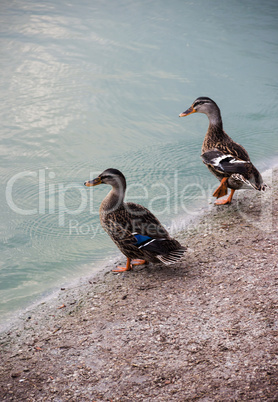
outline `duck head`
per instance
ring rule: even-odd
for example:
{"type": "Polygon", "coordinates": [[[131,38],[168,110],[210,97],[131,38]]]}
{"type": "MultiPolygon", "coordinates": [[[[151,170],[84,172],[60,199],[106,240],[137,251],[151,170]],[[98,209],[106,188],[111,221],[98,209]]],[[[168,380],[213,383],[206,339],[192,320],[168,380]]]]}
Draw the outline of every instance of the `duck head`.
{"type": "Polygon", "coordinates": [[[178,115],[181,117],[187,116],[194,113],[203,113],[207,115],[210,121],[210,123],[219,124],[221,123],[221,115],[220,110],[216,103],[211,99],[207,97],[198,97],[188,109],[184,112],[178,115]]]}
{"type": "Polygon", "coordinates": [[[102,172],[99,176],[92,180],[88,181],[85,182],[84,185],[89,187],[90,186],[96,186],[100,184],[108,184],[115,188],[120,187],[124,188],[125,190],[126,185],[126,181],[124,176],[119,170],[111,168],[109,168],[102,172]]]}

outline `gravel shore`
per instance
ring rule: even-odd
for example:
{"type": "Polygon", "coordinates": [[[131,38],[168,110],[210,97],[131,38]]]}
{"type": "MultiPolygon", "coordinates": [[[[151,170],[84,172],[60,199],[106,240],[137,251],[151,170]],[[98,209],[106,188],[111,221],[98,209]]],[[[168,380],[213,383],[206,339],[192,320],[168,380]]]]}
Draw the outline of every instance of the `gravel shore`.
{"type": "Polygon", "coordinates": [[[188,231],[180,232],[177,237],[188,249],[183,260],[177,265],[170,267],[149,264],[125,273],[115,274],[111,272],[113,263],[94,277],[72,287],[61,289],[58,295],[31,310],[1,335],[0,401],[195,401],[278,401],[277,345],[278,325],[277,317],[278,247],[278,176],[276,168],[266,181],[272,186],[263,194],[253,191],[237,191],[231,206],[214,206],[188,231]]]}

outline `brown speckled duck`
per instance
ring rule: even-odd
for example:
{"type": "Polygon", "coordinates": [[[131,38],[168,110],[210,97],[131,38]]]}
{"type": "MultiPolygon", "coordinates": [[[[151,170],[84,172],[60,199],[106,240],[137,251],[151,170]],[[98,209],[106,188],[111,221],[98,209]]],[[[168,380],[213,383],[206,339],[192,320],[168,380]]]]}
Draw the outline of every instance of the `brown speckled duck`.
{"type": "Polygon", "coordinates": [[[126,181],[124,176],[119,170],[110,168],[106,170],[93,180],[83,183],[87,186],[95,186],[102,183],[111,185],[112,189],[104,199],[101,204],[100,209],[100,221],[103,228],[121,251],[127,258],[127,262],[125,267],[117,267],[113,272],[120,272],[130,270],[133,265],[139,265],[150,261],[155,263],[160,261],[167,265],[177,262],[183,255],[186,249],[175,239],[171,238],[168,232],[153,214],[146,208],[140,205],[133,203],[125,203],[124,200],[126,188],[126,181]]]}
{"type": "Polygon", "coordinates": [[[207,97],[198,97],[187,110],[179,115],[181,117],[189,115],[193,113],[202,113],[206,114],[209,120],[209,125],[202,147],[202,153],[201,157],[208,168],[219,180],[220,184],[213,194],[217,199],[223,196],[227,195],[227,188],[231,188],[231,193],[226,199],[218,200],[214,203],[217,205],[230,204],[235,191],[242,188],[252,188],[261,191],[265,190],[266,184],[264,184],[260,173],[251,162],[247,151],[240,145],[232,140],[223,129],[221,114],[220,110],[216,103],[211,99],[207,97]]]}

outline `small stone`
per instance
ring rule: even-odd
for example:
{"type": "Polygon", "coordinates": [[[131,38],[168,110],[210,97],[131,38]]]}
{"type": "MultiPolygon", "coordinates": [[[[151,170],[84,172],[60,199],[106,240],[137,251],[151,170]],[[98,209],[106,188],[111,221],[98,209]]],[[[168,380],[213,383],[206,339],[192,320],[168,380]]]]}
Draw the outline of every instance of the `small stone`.
{"type": "Polygon", "coordinates": [[[15,378],[20,377],[21,373],[22,372],[12,372],[11,375],[12,378],[15,378]]]}

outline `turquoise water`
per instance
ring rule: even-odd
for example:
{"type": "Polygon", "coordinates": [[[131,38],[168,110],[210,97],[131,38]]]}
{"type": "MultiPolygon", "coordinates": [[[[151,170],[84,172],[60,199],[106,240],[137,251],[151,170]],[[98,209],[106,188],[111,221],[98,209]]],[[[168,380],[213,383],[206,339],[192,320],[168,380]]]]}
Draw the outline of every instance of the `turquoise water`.
{"type": "Polygon", "coordinates": [[[208,121],[205,115],[195,115],[181,119],[177,117],[199,96],[210,96],[221,108],[225,130],[237,141],[246,147],[254,164],[263,171],[278,157],[277,73],[278,69],[277,33],[278,1],[184,1],[68,1],[2,0],[0,8],[1,121],[0,134],[1,165],[0,170],[1,199],[0,222],[1,233],[0,244],[0,310],[2,319],[28,304],[43,293],[81,276],[95,271],[102,260],[119,252],[99,226],[98,207],[109,188],[102,186],[92,189],[85,188],[82,183],[109,167],[118,168],[125,174],[129,185],[127,199],[146,205],[168,226],[177,215],[192,216],[202,206],[207,204],[217,183],[202,164],[199,156],[208,121]]]}

